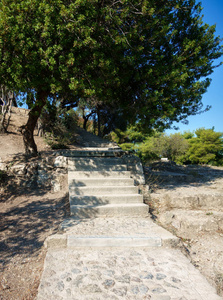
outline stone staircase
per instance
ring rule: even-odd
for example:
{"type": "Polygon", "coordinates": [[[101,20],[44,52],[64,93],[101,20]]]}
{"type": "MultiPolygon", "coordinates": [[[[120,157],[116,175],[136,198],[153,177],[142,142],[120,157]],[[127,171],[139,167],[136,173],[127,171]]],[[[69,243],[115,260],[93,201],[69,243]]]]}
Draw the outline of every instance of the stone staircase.
{"type": "Polygon", "coordinates": [[[138,187],[134,185],[134,180],[130,177],[130,173],[127,169],[127,165],[123,163],[122,159],[118,157],[76,157],[68,159],[68,174],[69,196],[71,215],[81,218],[92,217],[104,217],[127,216],[148,216],[148,206],[143,203],[143,196],[139,194],[138,187]]]}
{"type": "Polygon", "coordinates": [[[149,211],[149,206],[143,203],[143,195],[139,193],[139,184],[144,184],[144,178],[142,166],[140,160],[136,157],[128,155],[120,149],[116,148],[83,148],[82,150],[62,152],[56,159],[55,162],[58,167],[67,167],[68,171],[68,180],[69,198],[71,217],[61,224],[59,233],[47,238],[46,243],[47,247],[51,248],[96,247],[125,247],[129,246],[134,247],[159,247],[163,245],[173,245],[178,244],[179,240],[167,231],[153,223],[149,211]]]}

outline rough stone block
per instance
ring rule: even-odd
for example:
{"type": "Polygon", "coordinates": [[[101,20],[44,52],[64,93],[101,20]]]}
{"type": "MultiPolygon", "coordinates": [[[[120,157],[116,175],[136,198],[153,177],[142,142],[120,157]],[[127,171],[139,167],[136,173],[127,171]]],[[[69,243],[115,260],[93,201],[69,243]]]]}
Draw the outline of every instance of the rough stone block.
{"type": "Polygon", "coordinates": [[[68,162],[68,161],[67,157],[62,156],[58,156],[57,158],[56,156],[54,163],[54,167],[61,168],[67,168],[68,162]]]}

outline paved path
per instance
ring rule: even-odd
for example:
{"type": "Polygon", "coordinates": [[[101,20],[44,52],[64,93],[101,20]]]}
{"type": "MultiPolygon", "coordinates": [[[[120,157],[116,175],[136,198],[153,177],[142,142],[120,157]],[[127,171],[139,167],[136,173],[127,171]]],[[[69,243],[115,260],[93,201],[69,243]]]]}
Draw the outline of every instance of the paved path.
{"type": "Polygon", "coordinates": [[[46,258],[45,279],[41,284],[38,300],[83,299],[89,300],[104,299],[127,299],[176,300],[199,300],[214,300],[220,299],[215,293],[206,280],[189,262],[180,252],[181,251],[165,248],[158,248],[144,249],[130,248],[128,249],[104,249],[96,250],[90,249],[49,251],[46,258]]]}
{"type": "MultiPolygon", "coordinates": [[[[215,290],[199,272],[180,251],[166,246],[145,248],[141,247],[133,247],[131,243],[128,247],[111,247],[57,248],[49,248],[46,257],[43,275],[39,289],[37,300],[58,300],[75,299],[79,300],[116,299],[124,299],[179,300],[217,300],[222,298],[216,295],[215,290]]],[[[150,219],[136,218],[108,219],[99,218],[93,220],[71,221],[67,221],[63,224],[64,230],[62,235],[75,236],[80,236],[80,234],[88,236],[90,232],[92,236],[98,235],[105,236],[106,231],[109,236],[113,235],[115,237],[133,235],[143,236],[149,233],[154,237],[156,233],[160,236],[165,236],[165,230],[153,223],[150,219]]],[[[166,232],[168,240],[172,235],[166,232]]]]}

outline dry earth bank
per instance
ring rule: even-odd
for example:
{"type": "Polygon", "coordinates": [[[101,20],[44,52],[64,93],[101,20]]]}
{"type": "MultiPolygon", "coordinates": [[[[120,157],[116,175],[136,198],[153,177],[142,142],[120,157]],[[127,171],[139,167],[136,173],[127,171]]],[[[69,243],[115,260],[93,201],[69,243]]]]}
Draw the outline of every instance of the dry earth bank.
{"type": "Polygon", "coordinates": [[[147,199],[150,205],[151,212],[155,221],[162,226],[181,238],[183,247],[182,250],[191,260],[195,267],[197,267],[213,286],[215,286],[219,295],[223,296],[223,167],[197,166],[178,166],[170,162],[160,162],[152,164],[149,168],[144,168],[147,175],[147,184],[150,184],[151,189],[151,193],[147,199]]]}

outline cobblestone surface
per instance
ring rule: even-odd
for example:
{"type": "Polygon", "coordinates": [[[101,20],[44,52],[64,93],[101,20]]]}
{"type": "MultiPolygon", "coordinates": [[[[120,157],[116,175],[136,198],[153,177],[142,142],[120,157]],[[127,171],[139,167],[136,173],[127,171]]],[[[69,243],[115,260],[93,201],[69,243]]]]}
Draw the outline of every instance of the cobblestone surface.
{"type": "Polygon", "coordinates": [[[114,300],[119,299],[130,299],[173,300],[218,300],[223,299],[216,295],[214,288],[211,287],[207,281],[193,266],[179,250],[161,247],[143,249],[131,248],[123,249],[114,248],[110,249],[106,248],[94,249],[69,249],[57,250],[49,249],[45,261],[45,267],[39,289],[37,300],[53,300],[78,299],[89,300],[110,299],[114,300]]]}

